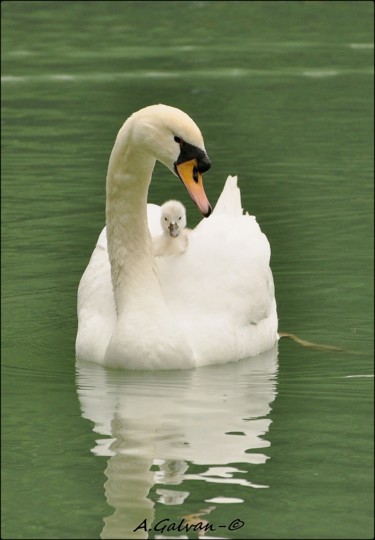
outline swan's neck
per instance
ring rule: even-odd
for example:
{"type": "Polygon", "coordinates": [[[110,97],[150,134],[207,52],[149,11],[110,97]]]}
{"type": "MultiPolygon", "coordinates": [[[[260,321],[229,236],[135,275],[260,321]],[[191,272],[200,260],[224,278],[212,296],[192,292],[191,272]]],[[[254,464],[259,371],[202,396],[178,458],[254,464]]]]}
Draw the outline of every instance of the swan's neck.
{"type": "Polygon", "coordinates": [[[153,169],[155,165],[155,159],[135,146],[132,141],[131,132],[125,124],[119,133],[111,155],[108,169],[106,189],[106,216],[108,251],[111,267],[112,281],[118,316],[131,305],[133,298],[137,305],[142,304],[142,298],[150,302],[155,295],[159,299],[161,294],[156,270],[151,241],[147,220],[147,195],[153,169]]]}

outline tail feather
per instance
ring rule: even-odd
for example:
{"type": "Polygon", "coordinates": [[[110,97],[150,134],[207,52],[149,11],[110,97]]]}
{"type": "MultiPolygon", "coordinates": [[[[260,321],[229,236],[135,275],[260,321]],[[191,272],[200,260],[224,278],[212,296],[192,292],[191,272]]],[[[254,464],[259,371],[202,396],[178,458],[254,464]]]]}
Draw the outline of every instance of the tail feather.
{"type": "Polygon", "coordinates": [[[238,215],[242,215],[243,211],[241,201],[241,197],[240,190],[237,186],[237,176],[233,176],[229,175],[224,186],[222,193],[221,193],[213,212],[215,214],[223,214],[238,215]]]}

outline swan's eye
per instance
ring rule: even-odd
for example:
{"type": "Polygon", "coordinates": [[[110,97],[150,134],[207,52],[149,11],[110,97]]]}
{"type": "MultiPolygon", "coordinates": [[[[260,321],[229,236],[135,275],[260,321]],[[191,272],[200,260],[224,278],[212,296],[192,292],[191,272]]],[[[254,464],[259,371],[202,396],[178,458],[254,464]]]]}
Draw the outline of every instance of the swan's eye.
{"type": "Polygon", "coordinates": [[[174,136],[174,141],[179,144],[181,145],[182,143],[182,139],[180,137],[176,136],[174,136]]]}
{"type": "Polygon", "coordinates": [[[181,220],[181,216],[177,219],[181,220]]]}
{"type": "Polygon", "coordinates": [[[163,218],[166,220],[164,221],[168,221],[168,218],[167,217],[163,218]]]}

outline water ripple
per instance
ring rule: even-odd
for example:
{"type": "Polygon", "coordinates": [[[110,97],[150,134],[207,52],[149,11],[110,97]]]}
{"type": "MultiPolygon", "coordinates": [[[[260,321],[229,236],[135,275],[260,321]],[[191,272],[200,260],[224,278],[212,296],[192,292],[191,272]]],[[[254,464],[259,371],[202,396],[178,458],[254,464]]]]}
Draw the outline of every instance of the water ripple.
{"type": "Polygon", "coordinates": [[[295,69],[291,68],[283,69],[273,69],[269,70],[263,69],[223,68],[201,70],[183,70],[185,71],[165,70],[136,71],[128,72],[97,72],[82,74],[75,74],[61,73],[45,75],[44,74],[32,75],[4,75],[0,78],[2,83],[13,83],[66,82],[81,82],[88,81],[103,82],[126,79],[146,79],[151,78],[155,79],[172,78],[222,78],[250,77],[298,77],[303,76],[320,78],[325,77],[353,75],[373,75],[373,70],[372,66],[367,68],[332,70],[328,70],[324,68],[305,69],[295,69]]]}

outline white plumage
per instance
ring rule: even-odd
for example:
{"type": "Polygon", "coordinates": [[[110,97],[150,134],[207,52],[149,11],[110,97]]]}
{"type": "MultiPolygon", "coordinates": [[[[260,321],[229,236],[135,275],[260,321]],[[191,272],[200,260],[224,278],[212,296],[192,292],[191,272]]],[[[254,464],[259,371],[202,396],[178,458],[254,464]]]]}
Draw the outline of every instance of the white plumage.
{"type": "Polygon", "coordinates": [[[186,210],[184,206],[181,202],[174,200],[169,200],[160,207],[160,224],[162,229],[162,233],[152,237],[153,251],[155,256],[164,256],[180,254],[187,250],[188,244],[189,229],[186,229],[186,210]]]}
{"type": "Polygon", "coordinates": [[[160,207],[148,204],[146,213],[147,191],[156,157],[173,170],[179,150],[170,144],[171,133],[204,150],[200,131],[189,117],[176,109],[160,105],[146,108],[132,116],[119,132],[111,157],[107,180],[107,230],[103,229],[80,283],[78,295],[78,329],[76,345],[76,357],[106,365],[134,369],[153,369],[186,368],[238,360],[270,349],[278,340],[276,307],[272,274],[270,268],[270,245],[253,216],[243,214],[237,178],[229,176],[213,212],[190,231],[187,250],[176,255],[153,258],[151,238],[161,234],[160,207]],[[145,171],[145,157],[138,165],[135,151],[144,145],[153,157],[145,171]],[[150,132],[153,136],[153,144],[147,143],[150,132]]]}

